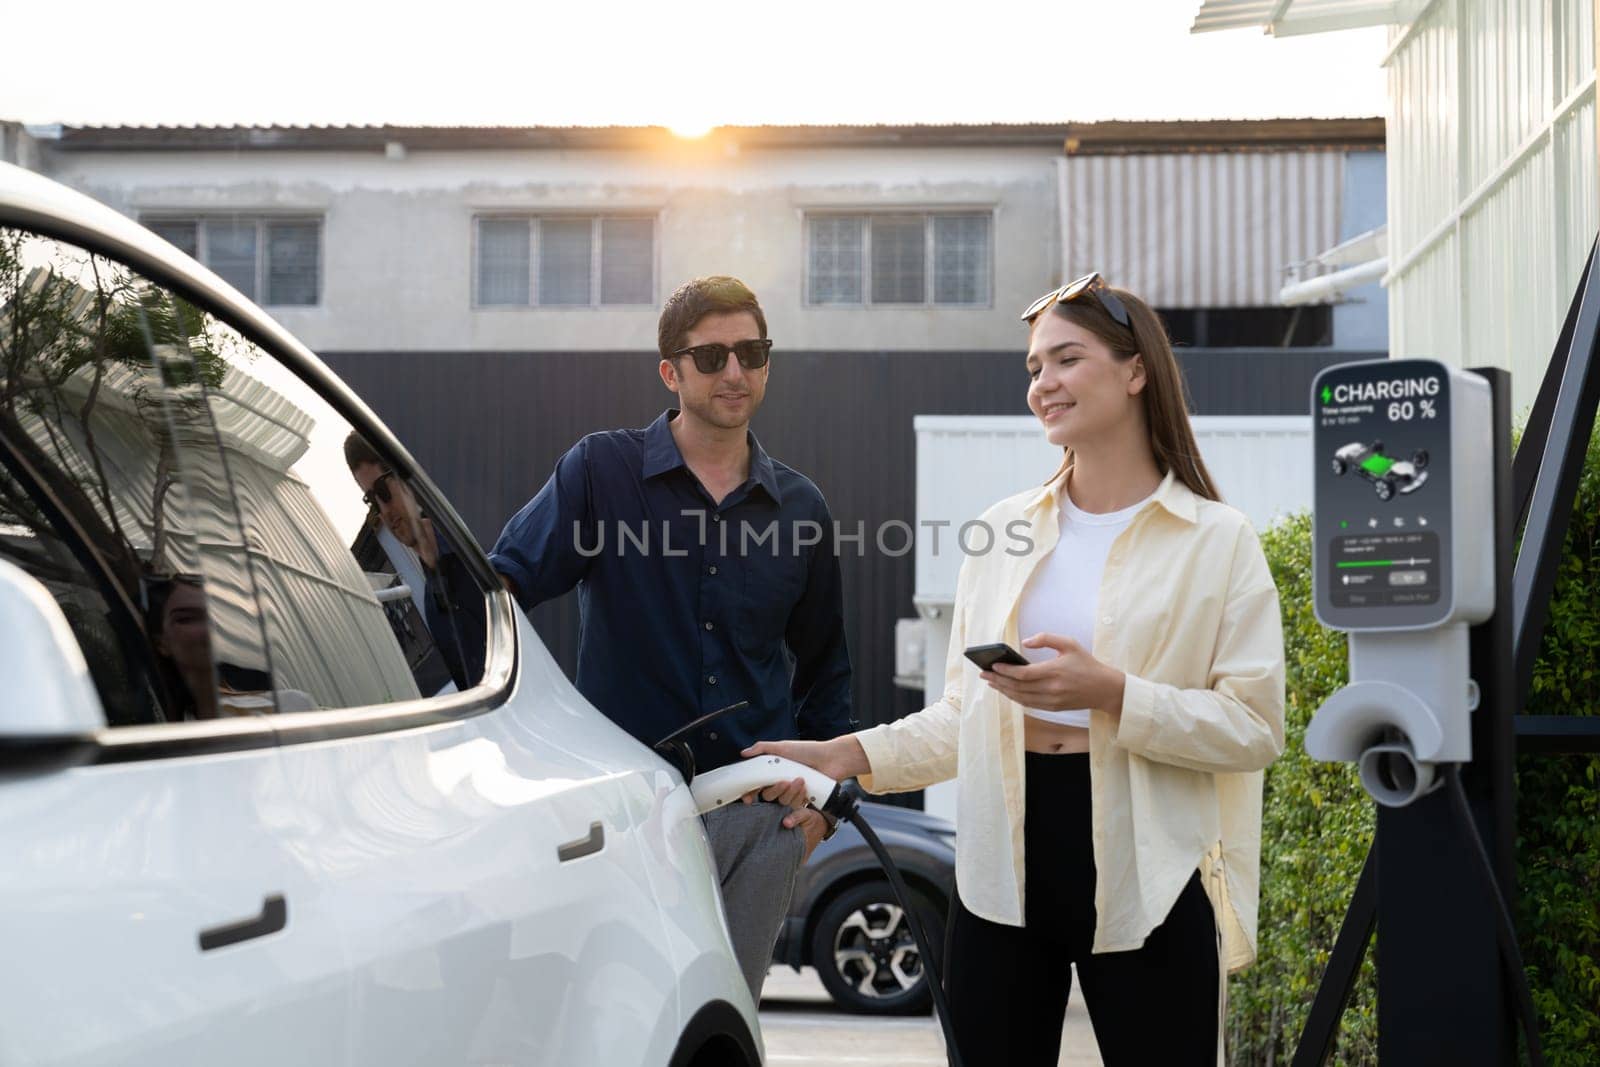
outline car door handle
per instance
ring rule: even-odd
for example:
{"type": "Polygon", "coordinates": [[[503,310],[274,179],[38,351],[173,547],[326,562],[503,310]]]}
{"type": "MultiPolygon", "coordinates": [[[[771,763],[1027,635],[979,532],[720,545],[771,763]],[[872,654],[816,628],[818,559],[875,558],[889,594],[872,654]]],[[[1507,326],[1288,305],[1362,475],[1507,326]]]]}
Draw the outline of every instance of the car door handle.
{"type": "Polygon", "coordinates": [[[285,898],[277,893],[264,898],[261,914],[257,917],[206,929],[199,931],[199,944],[201,951],[209,951],[281,931],[287,926],[287,906],[285,898]]]}
{"type": "Polygon", "coordinates": [[[558,857],[560,862],[566,862],[584,857],[600,851],[604,848],[604,830],[602,822],[596,821],[591,823],[589,834],[584,838],[558,846],[558,857]]]}

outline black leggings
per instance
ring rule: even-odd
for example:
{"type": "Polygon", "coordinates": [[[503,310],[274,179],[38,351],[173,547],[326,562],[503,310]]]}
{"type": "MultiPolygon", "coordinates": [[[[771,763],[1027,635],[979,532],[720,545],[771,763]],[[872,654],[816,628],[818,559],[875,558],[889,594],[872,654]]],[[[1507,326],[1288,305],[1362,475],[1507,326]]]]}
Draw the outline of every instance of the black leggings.
{"type": "Polygon", "coordinates": [[[1054,1065],[1058,1062],[1065,1010],[1075,963],[1103,1062],[1109,1067],[1152,1064],[1174,1067],[1216,1064],[1219,978],[1215,919],[1197,871],[1166,918],[1138,950],[1100,954],[1090,952],[1096,920],[1088,755],[1026,755],[1026,914],[1023,928],[997,924],[972,915],[957,897],[948,928],[945,971],[954,1032],[965,1064],[1054,1065]]]}

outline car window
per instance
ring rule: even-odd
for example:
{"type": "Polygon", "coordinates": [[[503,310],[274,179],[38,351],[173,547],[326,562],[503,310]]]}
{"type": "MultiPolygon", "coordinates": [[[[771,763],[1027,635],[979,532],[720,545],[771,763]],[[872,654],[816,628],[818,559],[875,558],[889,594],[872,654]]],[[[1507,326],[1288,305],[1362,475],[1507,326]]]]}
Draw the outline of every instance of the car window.
{"type": "Polygon", "coordinates": [[[238,454],[230,469],[251,558],[274,675],[280,684],[306,693],[317,708],[371,706],[472,687],[483,672],[487,607],[484,591],[442,529],[436,527],[407,482],[327,402],[276,358],[220,321],[208,317],[205,330],[215,339],[227,371],[208,391],[223,447],[238,454]]]}
{"type": "MultiPolygon", "coordinates": [[[[5,346],[4,393],[0,400],[0,452],[13,458],[13,496],[65,501],[66,524],[48,525],[48,507],[27,519],[29,559],[42,559],[47,541],[81,562],[74,588],[100,592],[92,613],[130,646],[101,691],[110,719],[138,722],[377,705],[470,687],[481,677],[486,645],[486,594],[442,529],[436,528],[406,481],[313,390],[269,353],[225,323],[134,272],[59,241],[0,229],[0,336],[5,346]]],[[[22,518],[0,514],[0,539],[24,529],[22,518]]],[[[58,580],[57,601],[71,600],[58,580]]]]}
{"type": "Polygon", "coordinates": [[[7,470],[0,468],[0,557],[18,566],[42,583],[55,599],[82,650],[108,721],[113,726],[161,721],[175,705],[171,699],[161,699],[154,657],[147,655],[143,629],[134,623],[132,610],[115,610],[116,597],[80,559],[72,540],[61,536],[42,504],[7,470]]]}
{"type": "Polygon", "coordinates": [[[5,553],[52,589],[83,649],[112,726],[265,713],[271,709],[271,663],[249,572],[249,556],[229,493],[226,465],[205,397],[207,378],[219,378],[227,370],[195,309],[113,263],[68,244],[15,230],[0,230],[0,458],[4,458],[5,553]]]}

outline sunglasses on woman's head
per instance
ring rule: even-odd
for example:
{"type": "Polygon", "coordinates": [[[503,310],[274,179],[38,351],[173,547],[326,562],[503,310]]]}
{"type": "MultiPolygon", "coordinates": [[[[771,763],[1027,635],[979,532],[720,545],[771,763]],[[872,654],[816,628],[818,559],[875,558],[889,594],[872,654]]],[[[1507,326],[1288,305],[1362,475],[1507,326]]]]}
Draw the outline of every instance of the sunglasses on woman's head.
{"type": "Polygon", "coordinates": [[[374,506],[378,503],[387,504],[392,501],[392,491],[387,483],[388,479],[394,476],[395,472],[386,469],[382,472],[369,490],[363,493],[362,500],[369,508],[374,506]]]}
{"type": "Polygon", "coordinates": [[[1131,329],[1131,318],[1124,304],[1105,283],[1100,273],[1096,271],[1081,277],[1046,294],[1035,300],[1021,316],[1022,321],[1030,323],[1040,314],[1052,305],[1069,303],[1087,294],[1091,294],[1115,321],[1124,327],[1131,329]]]}
{"type": "Polygon", "coordinates": [[[729,354],[734,354],[743,368],[750,370],[758,369],[767,365],[773,341],[769,339],[749,339],[739,341],[730,346],[722,343],[709,343],[683,348],[672,353],[673,357],[691,356],[698,372],[705,374],[720,373],[726,365],[729,354]]]}

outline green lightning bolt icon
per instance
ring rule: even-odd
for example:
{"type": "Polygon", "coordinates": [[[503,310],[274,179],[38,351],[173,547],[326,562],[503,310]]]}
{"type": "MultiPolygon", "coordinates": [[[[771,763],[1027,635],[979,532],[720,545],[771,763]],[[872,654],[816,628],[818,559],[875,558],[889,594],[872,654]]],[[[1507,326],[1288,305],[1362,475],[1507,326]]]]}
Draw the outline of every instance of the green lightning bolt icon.
{"type": "Polygon", "coordinates": [[[1325,385],[1321,393],[1322,402],[1326,404],[1330,402],[1332,397],[1331,389],[1325,385]]]}

